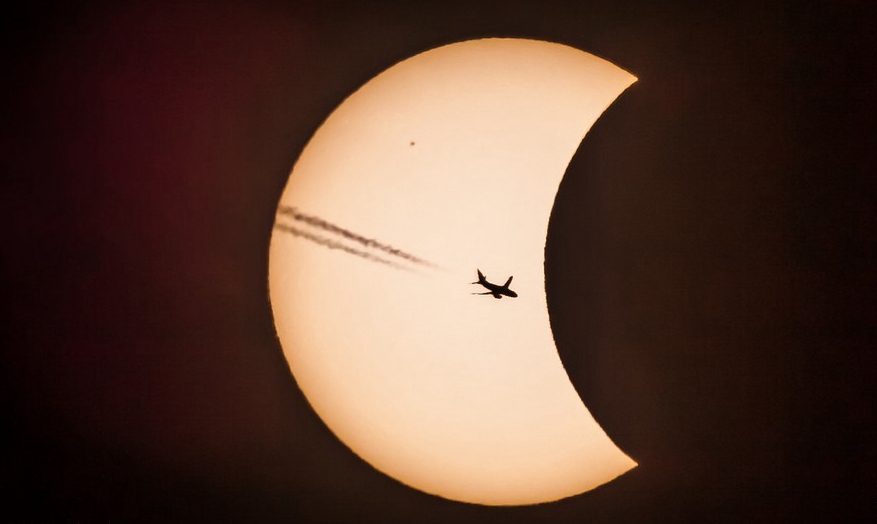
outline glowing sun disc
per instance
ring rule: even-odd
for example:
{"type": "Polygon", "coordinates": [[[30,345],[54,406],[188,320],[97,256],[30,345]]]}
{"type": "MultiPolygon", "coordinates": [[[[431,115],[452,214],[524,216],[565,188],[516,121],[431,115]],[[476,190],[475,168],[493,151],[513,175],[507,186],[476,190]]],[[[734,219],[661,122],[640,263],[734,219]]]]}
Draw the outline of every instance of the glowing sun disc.
{"type": "Polygon", "coordinates": [[[294,377],[318,415],[345,444],[374,467],[412,487],[450,499],[492,505],[529,504],[555,500],[590,490],[637,465],[613,444],[587,410],[566,376],[552,338],[544,289],[544,247],[551,208],[564,171],[587,130],[611,102],[636,78],[603,59],[560,44],[518,39],[482,39],[444,46],[407,59],[375,77],[343,102],[319,128],[295,164],[281,199],[270,250],[269,285],[277,332],[294,377]],[[476,267],[495,283],[513,275],[518,298],[473,295],[476,267]]]}

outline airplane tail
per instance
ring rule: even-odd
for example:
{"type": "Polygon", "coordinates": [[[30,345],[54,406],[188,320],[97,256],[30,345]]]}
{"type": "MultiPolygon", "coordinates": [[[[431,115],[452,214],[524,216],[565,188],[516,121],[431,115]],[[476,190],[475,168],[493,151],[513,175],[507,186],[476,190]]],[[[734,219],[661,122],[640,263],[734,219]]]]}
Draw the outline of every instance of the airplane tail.
{"type": "Polygon", "coordinates": [[[480,271],[480,269],[477,269],[478,280],[474,282],[471,283],[474,284],[481,284],[485,282],[485,278],[483,274],[480,271]]]}

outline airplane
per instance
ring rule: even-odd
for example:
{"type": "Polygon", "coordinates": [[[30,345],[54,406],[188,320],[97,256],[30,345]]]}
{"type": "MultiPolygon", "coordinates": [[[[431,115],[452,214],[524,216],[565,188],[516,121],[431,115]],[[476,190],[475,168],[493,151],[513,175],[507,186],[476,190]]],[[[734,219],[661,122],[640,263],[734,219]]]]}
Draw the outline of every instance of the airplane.
{"type": "Polygon", "coordinates": [[[503,286],[496,285],[487,281],[479,269],[477,271],[478,277],[478,281],[470,283],[473,284],[480,284],[490,291],[482,293],[471,293],[478,295],[491,295],[497,299],[501,299],[503,295],[514,298],[518,296],[517,293],[509,289],[509,286],[512,281],[513,276],[510,276],[503,286]]]}

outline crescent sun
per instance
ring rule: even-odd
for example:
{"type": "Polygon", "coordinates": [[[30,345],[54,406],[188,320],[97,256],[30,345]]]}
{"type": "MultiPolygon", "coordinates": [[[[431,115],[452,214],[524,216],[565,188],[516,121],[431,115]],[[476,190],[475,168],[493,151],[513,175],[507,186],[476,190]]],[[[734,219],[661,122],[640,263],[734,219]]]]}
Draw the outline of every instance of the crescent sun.
{"type": "Polygon", "coordinates": [[[544,248],[551,208],[566,167],[587,131],[613,100],[637,79],[601,58],[563,45],[532,40],[496,38],[467,41],[436,48],[403,61],[381,73],[344,101],[321,125],[297,160],[280,200],[269,256],[269,289],[277,332],[294,378],[317,414],[343,443],[376,469],[414,488],[449,499],[489,505],[519,505],[552,501],[593,489],[637,465],[607,437],[578,396],[564,371],[551,333],[544,287],[544,248]],[[493,298],[472,295],[477,270],[496,283],[493,298]],[[498,285],[514,274],[514,298],[498,285]]]}

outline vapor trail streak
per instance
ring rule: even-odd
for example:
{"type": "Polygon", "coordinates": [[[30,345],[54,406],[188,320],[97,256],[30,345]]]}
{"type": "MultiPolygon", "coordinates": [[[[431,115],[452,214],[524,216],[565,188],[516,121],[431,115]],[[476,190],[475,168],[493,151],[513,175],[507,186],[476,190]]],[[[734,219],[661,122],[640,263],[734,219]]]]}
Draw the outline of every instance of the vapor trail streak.
{"type": "Polygon", "coordinates": [[[387,244],[382,243],[374,239],[368,238],[348,230],[317,217],[301,213],[296,208],[288,206],[280,206],[278,212],[279,214],[291,217],[293,220],[305,223],[309,225],[330,233],[336,234],[361,245],[368,248],[374,248],[383,252],[406,260],[416,264],[432,267],[436,267],[435,265],[425,260],[387,244]]]}
{"type": "Polygon", "coordinates": [[[337,249],[370,261],[387,265],[397,269],[410,270],[409,268],[394,262],[348,246],[334,240],[311,233],[306,232],[284,224],[275,224],[275,229],[292,235],[298,237],[306,239],[330,249],[337,249]]]}

